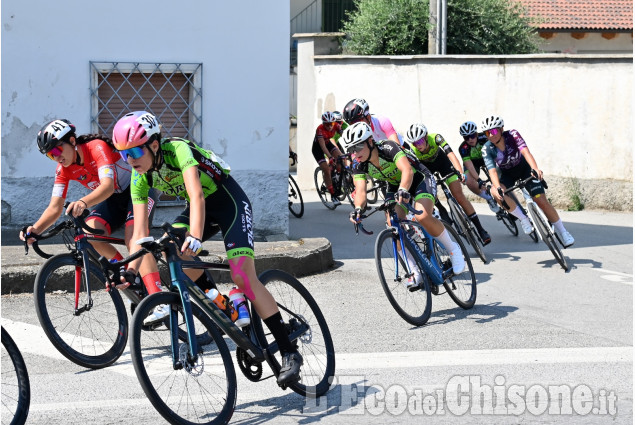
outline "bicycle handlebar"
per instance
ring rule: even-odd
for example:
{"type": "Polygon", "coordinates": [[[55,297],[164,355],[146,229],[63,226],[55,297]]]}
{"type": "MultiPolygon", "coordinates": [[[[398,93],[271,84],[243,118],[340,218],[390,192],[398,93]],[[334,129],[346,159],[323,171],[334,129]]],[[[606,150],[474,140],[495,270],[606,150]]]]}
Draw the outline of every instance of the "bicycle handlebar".
{"type": "MultiPolygon", "coordinates": [[[[498,193],[503,197],[501,202],[505,209],[508,210],[510,209],[509,205],[506,202],[504,196],[509,193],[518,188],[523,189],[529,181],[534,179],[538,179],[538,174],[536,170],[532,169],[530,176],[524,179],[519,180],[511,187],[504,190],[500,187],[498,189],[498,193]]],[[[539,181],[546,190],[549,187],[544,179],[539,181]]],[[[491,185],[486,186],[489,192],[492,186],[491,185]]]]}
{"type": "MultiPolygon", "coordinates": [[[[24,245],[25,247],[25,255],[28,255],[29,247],[28,239],[36,239],[31,245],[34,251],[43,258],[47,259],[52,257],[54,255],[46,253],[39,248],[39,241],[48,239],[53,237],[68,229],[82,229],[90,233],[97,235],[104,235],[104,230],[93,228],[87,225],[85,219],[91,212],[85,209],[80,216],[76,217],[71,216],[51,229],[40,235],[33,233],[31,233],[27,238],[26,231],[29,226],[27,225],[22,228],[22,232],[25,237],[24,245]]],[[[63,208],[66,209],[71,202],[65,202],[63,208]]]]}
{"type": "Polygon", "coordinates": [[[360,221],[369,217],[378,211],[385,211],[394,210],[398,204],[404,206],[407,210],[415,215],[421,214],[424,211],[417,210],[409,203],[401,204],[388,200],[386,200],[380,205],[374,208],[372,212],[368,214],[361,214],[359,222],[354,223],[355,232],[358,234],[358,230],[360,230],[367,235],[371,235],[375,232],[366,230],[360,221]]]}

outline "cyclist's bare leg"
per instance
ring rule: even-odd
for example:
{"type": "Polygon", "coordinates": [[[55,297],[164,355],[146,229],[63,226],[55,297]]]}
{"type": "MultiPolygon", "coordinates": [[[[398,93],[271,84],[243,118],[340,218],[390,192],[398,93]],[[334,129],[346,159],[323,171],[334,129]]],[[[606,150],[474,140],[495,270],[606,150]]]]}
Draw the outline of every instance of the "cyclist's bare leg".
{"type": "MultiPolygon", "coordinates": [[[[510,208],[506,211],[511,212],[515,210],[517,205],[513,198],[508,195],[505,195],[504,198],[505,201],[510,208]]],[[[501,207],[502,208],[504,208],[501,201],[499,199],[499,194],[495,191],[493,187],[492,187],[490,191],[490,194],[493,198],[501,207]]],[[[505,186],[501,184],[501,189],[506,190],[505,186]]]]}
{"type": "Polygon", "coordinates": [[[481,190],[478,186],[478,182],[470,176],[468,176],[466,181],[466,185],[470,191],[479,196],[481,196],[482,195],[481,190]]]}
{"type": "Polygon", "coordinates": [[[550,223],[556,223],[560,219],[559,215],[555,209],[548,200],[545,194],[540,194],[533,197],[534,200],[542,210],[545,214],[550,223]]]}
{"type": "Polygon", "coordinates": [[[254,305],[259,316],[264,319],[268,318],[279,311],[275,300],[271,294],[259,280],[256,273],[254,259],[246,256],[242,256],[229,260],[231,270],[230,274],[233,281],[245,294],[254,305]]]}
{"type": "Polygon", "coordinates": [[[459,204],[463,209],[467,216],[471,216],[475,212],[474,208],[469,200],[465,196],[462,189],[460,180],[456,180],[448,184],[450,191],[459,204]]]}
{"type": "MultiPolygon", "coordinates": [[[[338,158],[343,155],[341,151],[336,147],[331,151],[331,155],[335,158],[338,158]]],[[[342,168],[341,164],[338,160],[336,163],[336,167],[339,174],[340,172],[341,174],[342,168]]]]}
{"type": "Polygon", "coordinates": [[[324,182],[327,188],[331,186],[332,186],[332,182],[330,168],[328,162],[324,161],[319,163],[319,165],[321,169],[323,174],[324,182]]]}
{"type": "MultiPolygon", "coordinates": [[[[97,242],[92,240],[88,242],[96,249],[99,254],[109,259],[111,259],[117,255],[118,251],[114,246],[106,242],[97,242]]],[[[110,233],[105,225],[101,222],[95,219],[86,220],[86,224],[94,229],[103,230],[105,235],[109,236],[110,233]]]]}
{"type": "Polygon", "coordinates": [[[421,198],[415,201],[414,206],[415,209],[422,211],[422,213],[415,216],[416,220],[425,228],[428,233],[434,237],[439,236],[445,229],[445,228],[442,222],[433,216],[432,212],[434,207],[434,201],[427,198],[421,198]]]}

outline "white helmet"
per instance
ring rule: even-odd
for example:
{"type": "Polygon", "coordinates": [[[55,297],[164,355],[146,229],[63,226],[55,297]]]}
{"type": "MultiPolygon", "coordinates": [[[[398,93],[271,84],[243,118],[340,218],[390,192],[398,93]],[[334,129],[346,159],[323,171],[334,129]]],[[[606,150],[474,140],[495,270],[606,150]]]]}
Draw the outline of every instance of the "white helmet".
{"type": "Polygon", "coordinates": [[[420,123],[412,124],[406,134],[406,141],[409,143],[413,143],[427,136],[428,132],[426,126],[420,123]]]}
{"type": "Polygon", "coordinates": [[[477,133],[477,124],[471,121],[468,121],[463,123],[460,127],[459,131],[461,136],[467,136],[472,134],[477,133]]]}
{"type": "Polygon", "coordinates": [[[346,152],[352,147],[362,143],[372,137],[372,131],[369,125],[365,122],[358,122],[348,127],[343,131],[341,139],[341,143],[343,148],[346,152]]]}
{"type": "Polygon", "coordinates": [[[328,111],[327,111],[323,113],[321,117],[322,121],[324,124],[328,123],[332,123],[336,121],[336,120],[332,112],[328,111]]]}
{"type": "Polygon", "coordinates": [[[493,129],[497,128],[501,128],[504,126],[504,122],[502,118],[501,117],[492,115],[486,118],[482,121],[481,127],[481,131],[484,131],[493,129]]]}

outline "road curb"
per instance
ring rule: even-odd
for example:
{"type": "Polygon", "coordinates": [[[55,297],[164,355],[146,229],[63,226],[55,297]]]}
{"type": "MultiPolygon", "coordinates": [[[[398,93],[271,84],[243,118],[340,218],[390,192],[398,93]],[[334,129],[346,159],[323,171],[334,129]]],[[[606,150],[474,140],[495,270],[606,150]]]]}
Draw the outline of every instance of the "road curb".
{"type": "MultiPolygon", "coordinates": [[[[305,238],[300,240],[268,242],[255,242],[256,263],[256,272],[260,273],[268,269],[281,269],[297,277],[323,272],[331,268],[334,263],[331,242],[325,238],[305,238]]],[[[1,295],[33,292],[35,278],[41,266],[46,260],[39,257],[34,253],[30,252],[28,256],[24,256],[24,248],[20,246],[2,246],[1,295]]],[[[219,261],[227,263],[223,241],[207,241],[202,246],[211,253],[206,257],[201,257],[205,261],[219,261]]],[[[46,253],[57,254],[68,252],[67,248],[62,244],[41,246],[46,253]]],[[[213,272],[214,279],[220,283],[231,283],[230,275],[225,272],[213,272]]],[[[167,275],[167,271],[163,266],[161,272],[167,275]]]]}

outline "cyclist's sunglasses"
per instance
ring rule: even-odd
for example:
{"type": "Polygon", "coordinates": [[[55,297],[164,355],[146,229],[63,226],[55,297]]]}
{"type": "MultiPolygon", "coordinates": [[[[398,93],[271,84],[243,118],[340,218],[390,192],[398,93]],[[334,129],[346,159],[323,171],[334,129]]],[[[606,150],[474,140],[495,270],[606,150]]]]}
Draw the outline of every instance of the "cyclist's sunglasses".
{"type": "Polygon", "coordinates": [[[424,137],[418,140],[413,142],[413,145],[418,147],[423,146],[427,143],[426,137],[424,137]]]}
{"type": "Polygon", "coordinates": [[[476,138],[477,136],[476,132],[466,136],[463,136],[464,140],[466,141],[470,139],[476,138]]]}
{"type": "Polygon", "coordinates": [[[134,158],[132,159],[137,159],[141,158],[144,154],[143,146],[146,146],[144,145],[123,150],[119,151],[120,154],[122,158],[126,163],[129,157],[134,158]]]}
{"type": "Polygon", "coordinates": [[[348,148],[347,151],[347,153],[352,154],[361,152],[365,147],[366,146],[366,142],[363,142],[348,148]]]}
{"type": "Polygon", "coordinates": [[[62,144],[59,145],[54,147],[46,153],[46,155],[49,159],[53,160],[61,155],[63,151],[62,144]]]}
{"type": "Polygon", "coordinates": [[[485,133],[487,137],[493,136],[499,134],[499,130],[497,129],[492,129],[490,130],[486,130],[485,133]]]}

